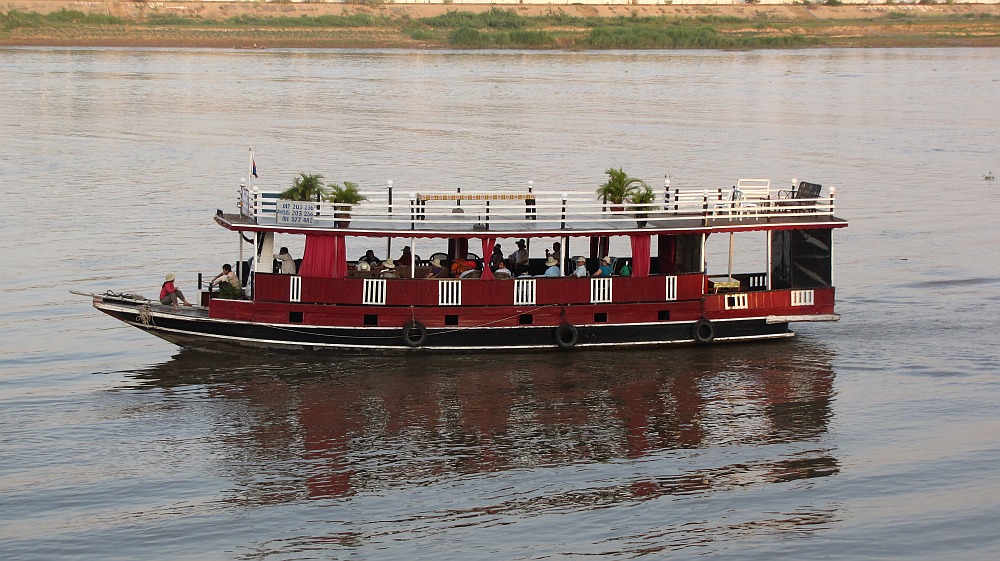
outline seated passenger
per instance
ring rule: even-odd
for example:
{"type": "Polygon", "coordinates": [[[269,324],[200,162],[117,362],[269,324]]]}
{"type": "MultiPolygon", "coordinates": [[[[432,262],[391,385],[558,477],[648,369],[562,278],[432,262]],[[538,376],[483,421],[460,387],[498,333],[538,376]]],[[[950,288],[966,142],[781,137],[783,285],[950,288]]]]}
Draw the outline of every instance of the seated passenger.
{"type": "Polygon", "coordinates": [[[395,269],[395,265],[393,260],[385,260],[382,265],[383,269],[380,274],[380,278],[400,278],[399,273],[395,269]]]}
{"type": "Polygon", "coordinates": [[[507,267],[506,261],[501,259],[498,263],[497,269],[494,272],[494,277],[499,280],[504,280],[512,278],[513,276],[511,272],[507,267]]]}
{"type": "Polygon", "coordinates": [[[240,299],[243,297],[242,286],[239,279],[232,270],[232,266],[228,263],[223,265],[223,269],[221,273],[212,279],[209,283],[209,289],[210,293],[213,284],[218,284],[219,288],[219,297],[230,299],[240,299]]]}
{"type": "Polygon", "coordinates": [[[366,253],[361,259],[360,261],[363,261],[369,265],[369,267],[379,266],[382,262],[375,255],[373,250],[368,249],[366,253]]]}
{"type": "Polygon", "coordinates": [[[576,259],[577,268],[573,272],[571,276],[580,277],[585,277],[589,276],[586,266],[586,259],[581,256],[576,259]]]}
{"type": "Polygon", "coordinates": [[[431,267],[429,272],[425,278],[446,278],[448,275],[448,270],[444,268],[440,259],[439,258],[435,258],[431,260],[431,267]]]}
{"type": "Polygon", "coordinates": [[[184,296],[180,289],[175,286],[175,274],[166,274],[165,281],[161,286],[160,299],[160,303],[164,305],[171,305],[175,310],[178,309],[178,299],[186,306],[191,306],[184,296]]]}
{"type": "Polygon", "coordinates": [[[287,247],[282,247],[278,254],[273,254],[273,258],[279,261],[281,268],[280,273],[282,274],[295,275],[297,271],[295,261],[290,254],[287,247]]]}
{"type": "Polygon", "coordinates": [[[476,262],[462,258],[457,258],[452,262],[451,269],[451,277],[456,278],[460,277],[461,274],[476,267],[476,262]]]}
{"type": "Polygon", "coordinates": [[[358,263],[356,267],[354,276],[363,278],[367,278],[371,276],[371,266],[363,260],[358,263]]]}
{"type": "Polygon", "coordinates": [[[544,277],[560,277],[560,269],[558,264],[558,260],[551,254],[546,260],[545,264],[547,268],[544,273],[544,277]]]}
{"type": "Polygon", "coordinates": [[[613,271],[611,263],[612,262],[610,256],[606,256],[601,259],[599,268],[594,272],[592,276],[596,277],[600,276],[604,276],[609,277],[613,275],[613,271]]]}

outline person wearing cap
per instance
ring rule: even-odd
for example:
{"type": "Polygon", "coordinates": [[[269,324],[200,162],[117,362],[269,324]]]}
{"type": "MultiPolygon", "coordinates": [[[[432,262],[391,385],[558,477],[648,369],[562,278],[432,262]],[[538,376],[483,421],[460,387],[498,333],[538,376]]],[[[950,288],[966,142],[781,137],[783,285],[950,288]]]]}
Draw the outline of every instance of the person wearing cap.
{"type": "Polygon", "coordinates": [[[440,258],[435,258],[431,260],[431,268],[425,278],[442,278],[447,277],[447,269],[443,267],[442,263],[440,258]]]}
{"type": "Polygon", "coordinates": [[[599,268],[593,273],[593,277],[604,276],[609,277],[613,275],[612,262],[611,258],[609,256],[605,256],[601,258],[601,259],[599,268]]]}
{"type": "Polygon", "coordinates": [[[174,309],[178,309],[178,301],[182,302],[184,306],[193,306],[185,298],[182,292],[175,285],[175,274],[167,274],[164,282],[161,287],[160,298],[160,303],[164,305],[171,305],[174,309]]]}
{"type": "Polygon", "coordinates": [[[577,257],[576,262],[577,266],[575,270],[573,271],[572,276],[579,277],[588,277],[589,275],[586,266],[586,258],[582,257],[577,257]]]}
{"type": "Polygon", "coordinates": [[[529,256],[526,247],[526,241],[523,239],[518,239],[516,243],[518,249],[508,256],[508,261],[515,276],[520,276],[528,271],[529,256]]]}
{"type": "Polygon", "coordinates": [[[560,271],[558,261],[554,255],[550,255],[547,259],[545,263],[547,268],[544,273],[545,277],[560,277],[560,271]]]}

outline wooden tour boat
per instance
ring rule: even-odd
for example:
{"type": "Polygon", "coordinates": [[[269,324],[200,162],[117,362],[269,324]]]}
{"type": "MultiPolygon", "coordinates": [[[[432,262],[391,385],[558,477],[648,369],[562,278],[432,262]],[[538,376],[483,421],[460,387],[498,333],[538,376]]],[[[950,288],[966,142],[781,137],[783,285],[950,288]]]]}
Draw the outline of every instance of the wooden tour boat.
{"type": "Polygon", "coordinates": [[[245,298],[225,299],[205,288],[199,275],[198,306],[176,308],[132,294],[92,294],[94,307],[126,323],[183,347],[226,349],[246,347],[364,353],[373,351],[407,353],[521,350],[621,348],[763,340],[793,336],[789,322],[838,320],[834,307],[832,231],[848,224],[834,215],[834,189],[795,180],[788,190],[773,188],[769,180],[742,180],[727,188],[672,189],[668,179],[651,203],[613,206],[596,198],[593,188],[544,192],[530,184],[510,192],[420,191],[394,195],[392,182],[352,208],[324,201],[306,202],[280,200],[280,191],[250,187],[249,180],[241,185],[237,213],[216,212],[215,222],[241,237],[238,272],[244,277],[245,298]],[[514,269],[512,276],[493,274],[490,257],[500,239],[510,248],[521,239],[530,257],[526,268],[514,269]],[[303,256],[294,275],[278,273],[276,237],[304,240],[303,256]],[[358,266],[365,249],[392,251],[410,247],[414,266],[358,266]],[[740,238],[740,256],[759,255],[760,263],[750,272],[734,272],[734,238],[740,238]],[[725,270],[708,271],[707,252],[711,238],[728,257],[725,270]],[[476,265],[478,270],[461,278],[427,278],[437,262],[447,271],[476,265]],[[614,247],[627,256],[610,258],[613,275],[591,276],[614,247]],[[589,276],[571,276],[578,259],[583,257],[589,276]],[[743,238],[756,239],[756,250],[747,252],[743,238]]]}

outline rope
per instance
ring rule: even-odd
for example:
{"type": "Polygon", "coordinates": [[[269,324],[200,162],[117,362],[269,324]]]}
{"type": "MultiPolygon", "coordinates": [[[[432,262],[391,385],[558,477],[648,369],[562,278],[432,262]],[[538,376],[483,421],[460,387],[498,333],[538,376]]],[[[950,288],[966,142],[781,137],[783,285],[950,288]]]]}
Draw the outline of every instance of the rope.
{"type": "Polygon", "coordinates": [[[145,326],[154,326],[151,310],[151,306],[147,303],[138,306],[139,315],[137,316],[137,320],[141,322],[145,326]]]}

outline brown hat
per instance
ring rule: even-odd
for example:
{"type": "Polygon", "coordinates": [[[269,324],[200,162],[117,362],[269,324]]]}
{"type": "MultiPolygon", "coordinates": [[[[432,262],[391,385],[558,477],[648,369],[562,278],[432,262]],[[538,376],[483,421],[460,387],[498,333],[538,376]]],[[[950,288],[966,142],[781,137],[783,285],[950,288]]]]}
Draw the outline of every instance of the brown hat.
{"type": "Polygon", "coordinates": [[[525,245],[526,243],[525,239],[520,239],[516,241],[516,244],[520,246],[521,245],[525,245]]]}

